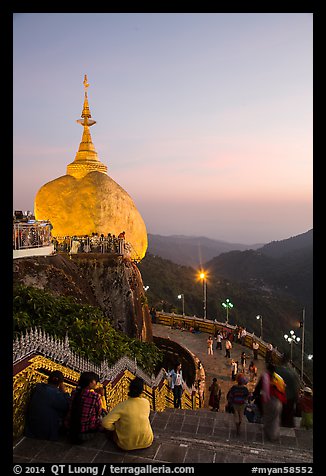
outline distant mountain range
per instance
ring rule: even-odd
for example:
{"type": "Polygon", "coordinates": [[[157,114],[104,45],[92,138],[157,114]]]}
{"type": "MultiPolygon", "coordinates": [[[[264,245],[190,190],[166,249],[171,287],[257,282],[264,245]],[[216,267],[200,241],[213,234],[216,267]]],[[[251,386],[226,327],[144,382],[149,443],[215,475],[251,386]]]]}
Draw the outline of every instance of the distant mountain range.
{"type": "Polygon", "coordinates": [[[210,269],[214,274],[238,283],[250,283],[253,288],[267,290],[290,296],[306,307],[312,316],[313,300],[313,229],[309,231],[300,235],[279,241],[274,241],[256,250],[234,251],[223,253],[206,263],[206,268],[210,269]]]}
{"type": "MultiPolygon", "coordinates": [[[[201,237],[197,238],[181,236],[166,237],[154,235],[149,236],[150,250],[139,264],[144,285],[150,286],[146,293],[149,304],[169,312],[182,312],[181,303],[177,296],[184,292],[185,310],[187,315],[203,316],[203,288],[198,275],[199,262],[208,273],[207,284],[208,293],[207,300],[207,318],[223,321],[226,315],[221,303],[228,297],[234,305],[230,313],[230,323],[242,325],[259,335],[259,323],[254,316],[261,314],[264,320],[264,338],[285,351],[289,347],[282,336],[292,328],[300,335],[299,323],[302,318],[302,309],[306,308],[306,335],[305,346],[306,352],[312,352],[313,306],[313,229],[307,232],[284,240],[270,242],[262,246],[256,245],[246,249],[221,252],[205,262],[203,250],[211,254],[218,246],[233,247],[238,246],[201,237]],[[169,247],[174,247],[173,254],[179,258],[174,261],[163,257],[169,251],[169,247]],[[191,249],[194,254],[191,261],[191,249]],[[195,263],[192,267],[188,262],[195,263]],[[198,261],[200,255],[202,260],[198,261]]],[[[293,352],[300,358],[300,346],[294,346],[293,352]]]]}
{"type": "Polygon", "coordinates": [[[234,244],[202,237],[190,237],[177,235],[164,237],[160,235],[149,235],[149,254],[169,260],[178,265],[187,266],[197,269],[201,266],[217,279],[222,278],[254,290],[286,296],[294,300],[307,309],[307,316],[310,326],[312,326],[313,302],[313,229],[305,233],[279,241],[275,241],[262,245],[257,244],[250,246],[238,244],[234,244]]]}
{"type": "Polygon", "coordinates": [[[223,241],[210,239],[205,237],[195,237],[180,235],[165,236],[152,234],[148,234],[148,253],[170,260],[177,264],[195,267],[199,267],[208,261],[222,253],[226,253],[233,250],[238,250],[242,251],[252,249],[254,250],[263,247],[262,243],[258,244],[248,245],[237,243],[231,243],[223,241]]]}

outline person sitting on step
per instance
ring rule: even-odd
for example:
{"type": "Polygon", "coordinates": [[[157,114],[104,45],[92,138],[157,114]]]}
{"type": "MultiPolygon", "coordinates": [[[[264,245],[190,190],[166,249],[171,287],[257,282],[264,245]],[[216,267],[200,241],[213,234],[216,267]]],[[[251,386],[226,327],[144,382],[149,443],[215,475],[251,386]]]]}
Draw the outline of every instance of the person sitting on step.
{"type": "Polygon", "coordinates": [[[146,448],[152,445],[154,437],[149,418],[150,414],[150,402],[145,398],[141,397],[144,387],[144,382],[142,378],[137,377],[130,382],[129,388],[128,399],[120,403],[111,410],[102,420],[102,427],[112,433],[113,439],[118,446],[124,450],[130,450],[146,448]]]}
{"type": "Polygon", "coordinates": [[[25,436],[29,437],[55,441],[59,439],[60,431],[63,430],[63,420],[67,413],[69,405],[69,394],[65,392],[64,385],[64,376],[61,371],[55,370],[50,373],[47,383],[37,383],[32,391],[30,400],[28,406],[25,430],[25,436]]]}
{"type": "Polygon", "coordinates": [[[99,381],[99,376],[94,372],[83,372],[80,376],[77,388],[72,393],[69,411],[66,420],[66,424],[71,441],[76,444],[80,444],[84,441],[91,439],[100,428],[103,411],[100,394],[101,390],[96,388],[99,381]]]}

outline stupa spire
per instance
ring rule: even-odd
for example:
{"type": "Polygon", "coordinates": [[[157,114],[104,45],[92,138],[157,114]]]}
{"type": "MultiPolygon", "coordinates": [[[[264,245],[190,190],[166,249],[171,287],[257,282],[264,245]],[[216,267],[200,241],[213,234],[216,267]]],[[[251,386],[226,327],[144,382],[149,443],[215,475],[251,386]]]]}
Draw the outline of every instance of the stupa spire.
{"type": "MultiPolygon", "coordinates": [[[[88,78],[87,80],[87,75],[85,74],[83,83],[84,85],[84,103],[81,117],[86,118],[90,118],[91,116],[91,114],[89,108],[87,92],[87,88],[89,87],[88,78]]],[[[96,123],[95,121],[91,121],[94,123],[88,125],[92,125],[96,123]]],[[[80,121],[79,119],[78,122],[80,121]]]]}
{"type": "Polygon", "coordinates": [[[75,176],[77,178],[83,178],[88,172],[96,171],[107,174],[107,166],[100,162],[92,140],[89,127],[97,123],[91,117],[88,100],[87,90],[89,86],[87,75],[85,74],[83,83],[84,87],[84,100],[82,113],[81,116],[83,118],[76,121],[84,127],[83,132],[78,151],[73,162],[67,166],[67,174],[75,176]]]}

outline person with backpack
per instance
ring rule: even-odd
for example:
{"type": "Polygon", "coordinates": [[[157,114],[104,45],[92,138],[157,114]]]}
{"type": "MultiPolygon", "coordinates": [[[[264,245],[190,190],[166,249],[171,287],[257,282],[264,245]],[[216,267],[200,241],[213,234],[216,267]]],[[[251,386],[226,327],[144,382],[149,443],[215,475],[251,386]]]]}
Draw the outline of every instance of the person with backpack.
{"type": "Polygon", "coordinates": [[[245,374],[238,374],[236,380],[237,378],[237,384],[232,386],[228,392],[227,397],[228,405],[232,407],[234,411],[234,416],[237,436],[240,434],[240,428],[243,418],[245,407],[248,401],[249,395],[249,391],[246,385],[248,381],[244,375],[245,374]]]}

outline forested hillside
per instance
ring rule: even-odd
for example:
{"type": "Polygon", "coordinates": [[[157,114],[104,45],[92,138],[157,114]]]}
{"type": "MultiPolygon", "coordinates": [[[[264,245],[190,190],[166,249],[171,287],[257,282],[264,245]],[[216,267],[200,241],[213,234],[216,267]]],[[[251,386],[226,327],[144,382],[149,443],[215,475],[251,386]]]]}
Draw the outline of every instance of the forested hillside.
{"type": "MultiPolygon", "coordinates": [[[[208,272],[207,283],[207,317],[224,322],[226,317],[222,302],[228,297],[235,306],[229,313],[229,323],[245,326],[250,331],[260,335],[260,325],[256,318],[258,314],[263,315],[264,329],[264,338],[285,351],[288,350],[288,345],[282,336],[292,328],[300,334],[299,324],[302,317],[302,308],[299,302],[286,295],[277,293],[263,287],[258,287],[251,281],[240,283],[222,277],[216,274],[213,268],[206,268],[208,272]]],[[[146,293],[149,305],[153,305],[158,309],[168,312],[175,312],[182,313],[182,305],[177,296],[183,292],[185,299],[185,314],[203,317],[203,288],[202,283],[198,278],[198,271],[190,267],[181,266],[159,257],[148,254],[138,265],[142,275],[144,285],[149,287],[146,293]]],[[[312,346],[312,335],[307,331],[306,341],[307,349],[312,346]]]]}

